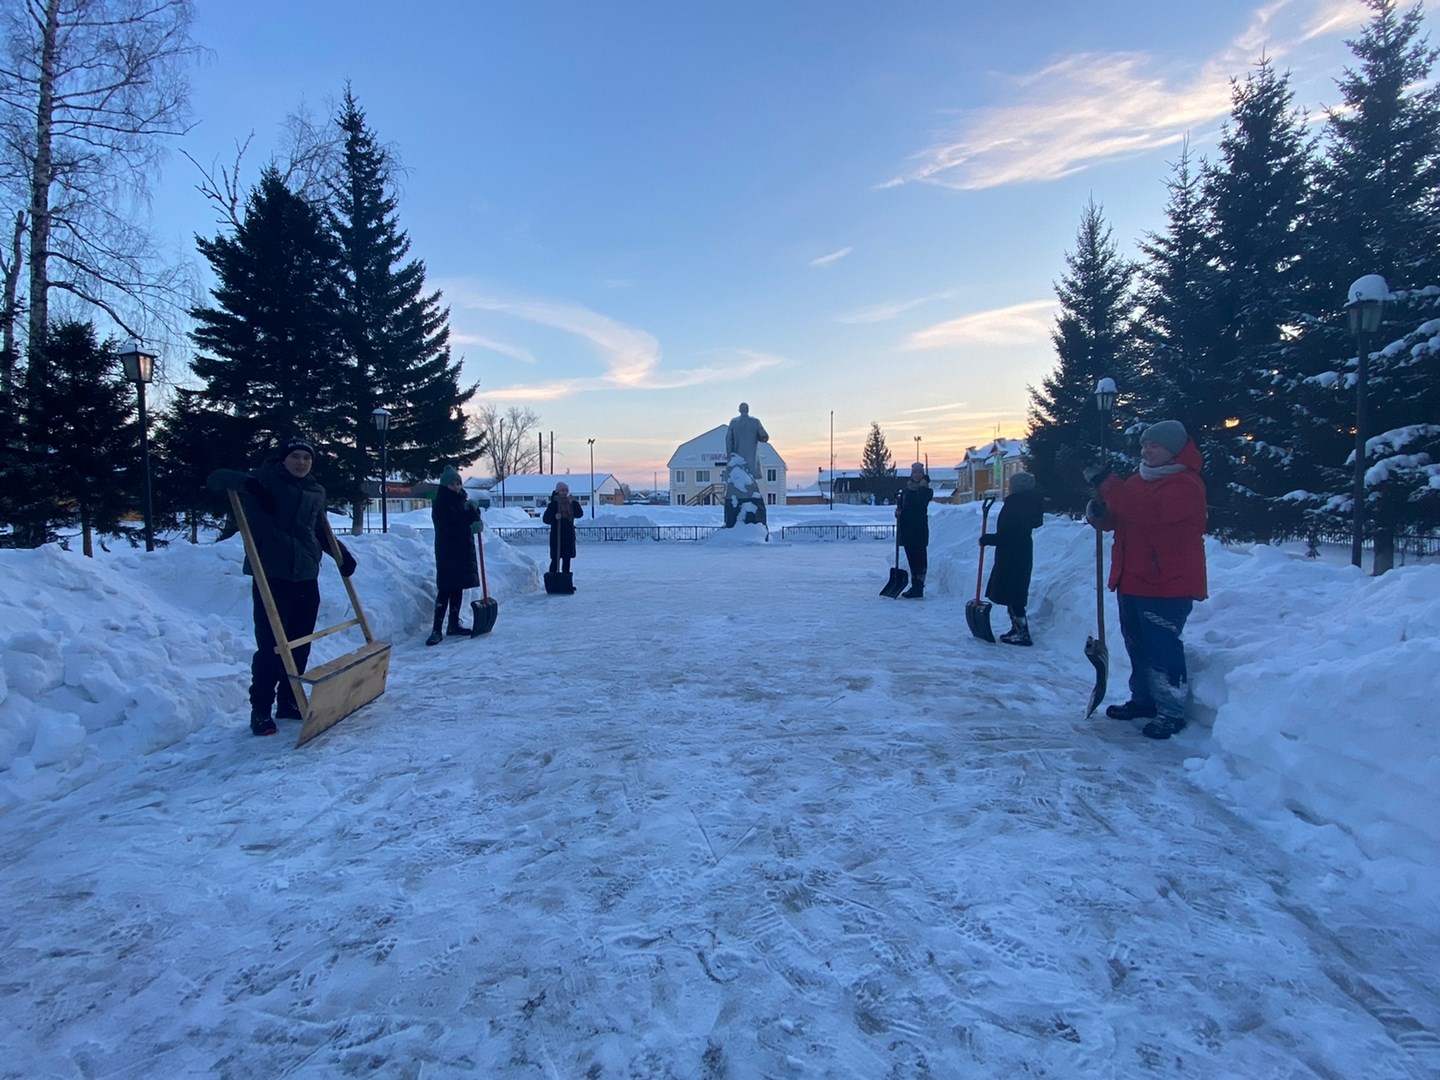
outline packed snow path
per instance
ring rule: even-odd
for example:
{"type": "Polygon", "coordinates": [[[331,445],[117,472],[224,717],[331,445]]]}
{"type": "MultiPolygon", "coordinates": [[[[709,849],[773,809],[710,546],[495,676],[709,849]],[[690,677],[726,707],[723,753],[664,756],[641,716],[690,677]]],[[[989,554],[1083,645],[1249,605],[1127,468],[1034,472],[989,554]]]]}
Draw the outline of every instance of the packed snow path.
{"type": "MultiPolygon", "coordinates": [[[[707,1077],[1131,1076],[1388,1078],[1440,1076],[1440,945],[1374,900],[1321,888],[1324,869],[1290,855],[1188,780],[1184,763],[1209,737],[1197,726],[1167,744],[1143,740],[1131,724],[1081,717],[1094,675],[1077,640],[1053,640],[1038,617],[1034,650],[986,645],[967,636],[960,595],[884,601],[885,551],[876,543],[692,545],[679,557],[642,542],[583,546],[573,597],[528,596],[503,603],[494,633],[476,640],[397,641],[388,693],[307,747],[293,751],[294,723],[270,740],[250,737],[244,715],[218,716],[204,732],[53,802],[18,807],[4,817],[0,1076],[707,1077]]],[[[1110,701],[1120,700],[1125,672],[1117,661],[1110,701]]]]}

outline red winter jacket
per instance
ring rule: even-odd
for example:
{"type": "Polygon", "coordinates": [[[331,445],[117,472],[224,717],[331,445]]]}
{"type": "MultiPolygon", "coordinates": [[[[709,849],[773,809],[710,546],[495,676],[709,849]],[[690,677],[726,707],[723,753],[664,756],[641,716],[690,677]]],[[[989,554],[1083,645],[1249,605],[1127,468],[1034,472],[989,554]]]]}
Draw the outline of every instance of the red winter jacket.
{"type": "Polygon", "coordinates": [[[1206,488],[1199,474],[1203,461],[1194,441],[1188,441],[1174,462],[1186,466],[1185,470],[1150,481],[1138,473],[1123,480],[1112,476],[1102,481],[1097,493],[1108,509],[1103,528],[1114,531],[1109,588],[1120,593],[1141,597],[1204,599],[1208,596],[1204,544],[1207,515],[1206,488]]]}

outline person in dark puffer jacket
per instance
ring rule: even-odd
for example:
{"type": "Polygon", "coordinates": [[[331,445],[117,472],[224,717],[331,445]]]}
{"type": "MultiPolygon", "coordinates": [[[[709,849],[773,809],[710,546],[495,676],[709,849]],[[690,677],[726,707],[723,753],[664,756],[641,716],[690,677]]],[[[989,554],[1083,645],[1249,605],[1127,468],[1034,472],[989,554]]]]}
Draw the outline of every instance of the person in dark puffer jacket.
{"type": "MultiPolygon", "coordinates": [[[[313,633],[320,603],[318,577],[322,552],[331,552],[332,533],[326,515],[326,490],[310,475],[315,456],[314,446],[303,438],[292,438],[253,473],[224,469],[213,472],[206,482],[213,491],[238,490],[263,570],[288,641],[313,633]]],[[[273,735],[277,729],[270,709],[274,702],[278,719],[302,718],[281,659],[276,650],[276,641],[258,586],[252,583],[252,612],[256,648],[251,661],[251,730],[254,735],[273,735]]],[[[357,562],[341,543],[340,570],[346,578],[355,572],[357,562]]],[[[309,642],[292,650],[297,670],[304,673],[309,659],[309,642]]],[[[254,573],[247,555],[243,573],[254,573]]]]}
{"type": "Polygon", "coordinates": [[[899,495],[895,515],[897,522],[897,536],[899,543],[904,549],[911,576],[911,587],[901,594],[903,598],[923,598],[928,568],[928,550],[929,532],[928,509],[934,494],[923,462],[914,462],[911,467],[909,479],[899,495]]]}
{"type": "Polygon", "coordinates": [[[986,589],[986,599],[1006,607],[1011,621],[1011,629],[998,639],[1003,643],[1020,646],[1032,646],[1027,613],[1028,593],[1033,570],[1033,530],[1043,525],[1043,502],[1032,475],[1020,471],[1011,477],[1009,494],[1005,498],[996,522],[996,531],[981,535],[980,544],[995,548],[995,561],[986,589]]]}
{"type": "Polygon", "coordinates": [[[1107,715],[1116,719],[1152,718],[1141,730],[1149,738],[1166,739],[1183,729],[1190,695],[1182,632],[1195,602],[1208,598],[1204,538],[1207,522],[1206,488],[1200,473],[1204,460],[1181,422],[1164,419],[1141,433],[1141,471],[1123,480],[1111,475],[1103,464],[1088,466],[1082,473],[1098,494],[1085,508],[1090,524],[1114,533],[1109,587],[1117,593],[1122,635],[1131,662],[1130,701],[1106,708],[1107,715]]]}
{"type": "Polygon", "coordinates": [[[460,622],[460,611],[464,589],[479,587],[480,583],[474,535],[480,531],[480,508],[468,500],[459,472],[451,465],[444,468],[431,510],[436,564],[436,597],[432,629],[426,644],[432,646],[440,643],[447,610],[449,617],[444,636],[470,636],[471,630],[460,622]]]}

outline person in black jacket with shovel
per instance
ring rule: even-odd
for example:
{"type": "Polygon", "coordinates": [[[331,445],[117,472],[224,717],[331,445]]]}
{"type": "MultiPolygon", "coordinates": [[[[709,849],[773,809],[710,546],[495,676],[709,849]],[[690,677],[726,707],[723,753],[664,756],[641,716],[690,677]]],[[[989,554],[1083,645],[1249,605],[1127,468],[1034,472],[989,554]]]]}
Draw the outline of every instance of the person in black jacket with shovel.
{"type": "Polygon", "coordinates": [[[1011,477],[1010,488],[997,519],[996,532],[981,534],[980,545],[995,547],[995,560],[985,593],[989,601],[1006,606],[1011,620],[1011,629],[998,638],[1003,643],[1020,646],[1032,646],[1027,614],[1028,592],[1033,570],[1033,530],[1043,524],[1042,500],[1032,475],[1021,472],[1011,477]]]}
{"type": "MultiPolygon", "coordinates": [[[[311,475],[316,451],[306,439],[292,438],[253,473],[227,469],[215,470],[206,482],[214,491],[237,490],[272,597],[288,640],[304,637],[314,632],[320,601],[318,578],[322,552],[331,551],[332,534],[326,515],[326,491],[311,475]]],[[[256,648],[251,661],[251,731],[256,736],[276,735],[277,728],[270,711],[274,702],[278,719],[302,718],[280,656],[276,653],[276,640],[257,584],[252,586],[253,625],[256,648]]],[[[356,560],[339,541],[341,575],[348,577],[356,570],[356,560]]],[[[311,648],[308,642],[291,652],[298,672],[305,672],[311,648]]],[[[253,573],[247,557],[243,572],[253,573]]]]}
{"type": "Polygon", "coordinates": [[[899,496],[895,514],[897,521],[897,539],[904,549],[911,576],[911,587],[901,594],[904,598],[923,598],[928,563],[927,554],[929,536],[928,519],[928,507],[933,498],[933,490],[922,462],[914,462],[911,467],[910,477],[899,496]]]}
{"type": "Polygon", "coordinates": [[[545,577],[546,592],[572,595],[576,591],[570,569],[571,560],[576,556],[575,520],[584,516],[582,503],[572,497],[567,483],[558,482],[542,517],[543,522],[550,526],[550,552],[549,569],[545,577]]]}
{"type": "Polygon", "coordinates": [[[471,539],[480,527],[480,509],[468,501],[459,472],[448,464],[442,473],[432,506],[436,568],[436,597],[431,635],[426,642],[427,646],[437,645],[442,639],[441,631],[447,612],[449,617],[445,636],[470,636],[471,630],[459,622],[463,590],[480,586],[476,549],[471,539]]]}

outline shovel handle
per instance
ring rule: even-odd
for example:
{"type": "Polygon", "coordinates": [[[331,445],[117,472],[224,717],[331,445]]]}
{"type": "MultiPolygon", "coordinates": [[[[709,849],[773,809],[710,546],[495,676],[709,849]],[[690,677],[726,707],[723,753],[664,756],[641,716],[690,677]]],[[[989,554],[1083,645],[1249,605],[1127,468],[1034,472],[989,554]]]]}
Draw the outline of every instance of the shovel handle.
{"type": "MultiPolygon", "coordinates": [[[[984,563],[984,556],[985,548],[983,543],[980,548],[979,564],[977,570],[977,579],[975,601],[979,602],[981,597],[984,563]]],[[[987,497],[982,504],[982,530],[980,534],[982,538],[986,535],[988,524],[988,515],[995,500],[991,497],[987,497]]]]}
{"type": "Polygon", "coordinates": [[[476,536],[480,573],[482,581],[482,594],[485,600],[489,600],[484,557],[482,534],[477,531],[476,536]]]}

